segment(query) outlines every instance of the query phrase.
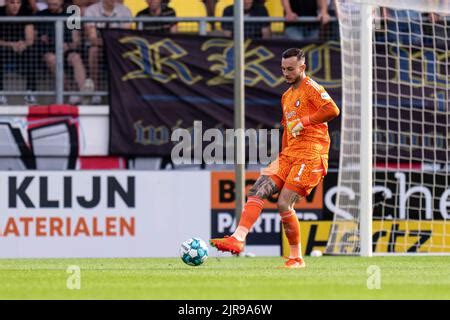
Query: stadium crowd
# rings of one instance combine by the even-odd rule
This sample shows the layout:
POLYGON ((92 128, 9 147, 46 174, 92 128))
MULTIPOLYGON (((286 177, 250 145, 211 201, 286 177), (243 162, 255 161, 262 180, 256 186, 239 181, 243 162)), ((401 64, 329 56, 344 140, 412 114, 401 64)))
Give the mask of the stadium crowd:
MULTIPOLYGON (((23 75, 26 80, 26 89, 29 93, 25 97, 25 104, 36 104, 36 98, 33 94, 36 90, 36 67, 42 68, 54 76, 56 67, 55 44, 55 30, 52 22, 19 23, 0 22, 0 55, 2 62, 0 69, 0 104, 8 104, 7 97, 2 95, 5 73, 11 68, 23 75)), ((106 84, 100 78, 103 66, 103 45, 99 30, 103 28, 133 28, 131 23, 86 23, 81 30, 70 30, 66 27, 64 31, 64 63, 67 76, 64 83, 67 91, 71 88, 75 91, 88 92, 105 89, 106 84)), ((122 0, 0 0, 0 17, 31 16, 54 17, 72 15, 66 9, 71 5, 79 6, 82 15, 89 17, 133 17, 132 12, 122 0)), ((286 27, 285 36, 294 39, 319 39, 320 26, 328 25, 330 17, 327 0, 279 0, 286 15, 286 27), (298 18, 305 16, 317 16, 317 23, 312 23, 307 26, 293 22, 298 18)), ((138 12, 136 17, 176 17, 177 13, 168 0, 146 0, 148 7, 138 12)), ((269 23, 245 23, 245 38, 269 38, 273 36, 269 23)), ((179 32, 176 22, 144 22, 140 27, 144 30, 166 34, 179 32)), ((270 17, 263 0, 244 0, 245 15, 255 17, 270 17)), ((217 0, 203 0, 207 16, 233 16, 233 5, 225 6, 222 12, 217 12, 217 0)), ((215 35, 232 36, 232 23, 223 23, 219 25, 212 23, 211 28, 215 35)), ((97 104, 101 103, 101 96, 94 95, 87 101, 76 95, 69 98, 70 104, 88 103, 97 104)))
MULTIPOLYGON (((127 5, 127 0, 0 0, 0 57, 1 61, 0 72, 0 104, 7 104, 7 97, 2 94, 4 87, 4 74, 12 70, 23 75, 26 80, 26 90, 30 93, 25 96, 25 104, 36 104, 36 98, 33 94, 37 88, 36 70, 43 69, 43 71, 54 75, 56 67, 55 44, 55 31, 53 22, 15 23, 1 21, 1 17, 28 16, 53 17, 73 15, 67 8, 73 4, 80 8, 81 15, 89 17, 133 17, 132 11, 127 5)), ((285 18, 284 25, 280 28, 274 28, 275 23, 263 22, 246 22, 244 26, 245 37, 250 39, 282 37, 301 41, 338 40, 338 25, 336 19, 331 19, 336 13, 334 0, 244 0, 245 17, 269 17, 275 15, 267 9, 268 3, 276 2, 285 18), (307 23, 298 21, 298 17, 314 18, 307 23)), ((95 92, 106 89, 106 81, 101 81, 100 75, 104 74, 103 51, 103 45, 99 30, 105 28, 134 28, 132 23, 85 23, 81 30, 70 30, 66 27, 64 31, 64 61, 66 78, 64 84, 66 91, 95 92)), ((133 3, 146 2, 148 6, 134 14, 138 17, 179 17, 184 15, 178 13, 181 3, 185 6, 191 6, 190 0, 176 1, 177 6, 173 6, 170 0, 133 0, 133 3)), ((207 16, 226 17, 234 16, 232 1, 220 0, 191 1, 202 4, 207 16)), ((187 30, 181 30, 176 22, 146 22, 138 24, 137 28, 156 33, 167 34, 185 32, 187 30)), ((213 35, 232 37, 233 23, 211 23, 208 30, 213 35)), ((77 95, 70 97, 69 103, 74 104, 85 103, 98 104, 102 102, 102 97, 93 94, 88 101, 77 95)), ((420 31, 413 22, 408 24, 394 24, 388 27, 393 29, 399 28, 401 32, 410 31, 419 37, 420 31)), ((417 19, 417 13, 412 13, 407 10, 399 10, 395 12, 383 10, 383 16, 388 17, 394 15, 417 19)), ((438 21, 439 17, 431 13, 429 21, 438 21)))

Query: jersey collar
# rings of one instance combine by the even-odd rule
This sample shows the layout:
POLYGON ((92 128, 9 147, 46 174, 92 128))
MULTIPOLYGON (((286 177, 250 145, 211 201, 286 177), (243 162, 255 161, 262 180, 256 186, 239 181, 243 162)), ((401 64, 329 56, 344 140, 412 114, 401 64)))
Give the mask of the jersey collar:
POLYGON ((292 88, 292 91, 299 90, 300 90, 305 86, 307 81, 310 79, 309 76, 306 76, 301 82, 297 89, 294 89, 294 87, 290 87, 292 88))

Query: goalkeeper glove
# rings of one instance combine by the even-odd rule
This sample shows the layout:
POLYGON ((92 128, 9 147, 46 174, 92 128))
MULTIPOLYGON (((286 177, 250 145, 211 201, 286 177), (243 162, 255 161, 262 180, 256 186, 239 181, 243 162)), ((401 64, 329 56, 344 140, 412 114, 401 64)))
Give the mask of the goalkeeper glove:
POLYGON ((287 123, 287 128, 294 138, 298 135, 300 134, 300 133, 304 128, 304 126, 301 120, 300 119, 296 119, 287 123))

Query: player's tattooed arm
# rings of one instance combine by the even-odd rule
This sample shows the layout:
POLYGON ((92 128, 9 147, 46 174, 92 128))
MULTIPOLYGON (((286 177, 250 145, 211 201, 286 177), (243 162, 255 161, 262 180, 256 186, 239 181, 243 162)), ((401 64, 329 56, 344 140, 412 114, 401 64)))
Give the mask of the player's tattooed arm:
POLYGON ((262 176, 259 177, 248 193, 248 196, 256 196, 262 199, 265 199, 279 191, 276 185, 272 179, 268 176, 262 176))

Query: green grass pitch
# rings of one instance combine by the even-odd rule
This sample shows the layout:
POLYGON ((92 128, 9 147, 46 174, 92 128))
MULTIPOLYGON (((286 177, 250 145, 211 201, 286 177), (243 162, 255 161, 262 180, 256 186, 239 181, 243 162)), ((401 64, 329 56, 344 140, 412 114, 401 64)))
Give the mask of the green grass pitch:
POLYGON ((419 257, 375 257, 371 258, 349 257, 334 257, 306 258, 307 268, 298 270, 275 269, 284 260, 280 258, 248 257, 210 258, 200 267, 191 267, 183 264, 180 259, 0 259, 0 299, 7 299, 253 299, 450 299, 450 257, 421 256, 419 257), (69 265, 79 265, 81 272, 81 288, 77 290, 69 290, 66 285, 69 275, 67 269, 69 265), (369 290, 367 286, 368 273, 367 268, 372 265, 378 266, 381 273, 381 288, 369 290))

